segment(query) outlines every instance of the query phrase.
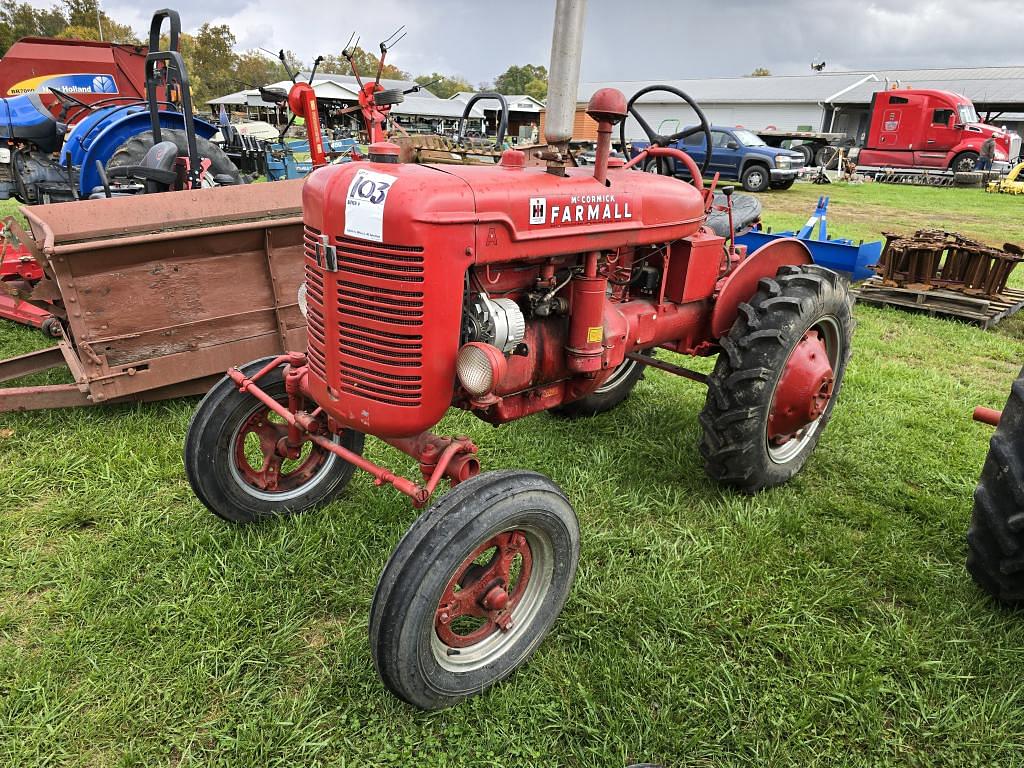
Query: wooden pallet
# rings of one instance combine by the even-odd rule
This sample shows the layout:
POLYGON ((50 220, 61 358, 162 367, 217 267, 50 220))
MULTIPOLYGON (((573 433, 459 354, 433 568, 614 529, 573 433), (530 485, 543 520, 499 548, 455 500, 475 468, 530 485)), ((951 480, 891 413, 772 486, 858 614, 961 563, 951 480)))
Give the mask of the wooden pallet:
POLYGON ((873 277, 853 289, 857 301, 875 306, 903 308, 926 313, 930 315, 958 319, 987 329, 1024 308, 1024 291, 1008 288, 997 299, 970 295, 943 289, 934 289, 926 291, 892 287, 883 285, 880 277, 873 277))

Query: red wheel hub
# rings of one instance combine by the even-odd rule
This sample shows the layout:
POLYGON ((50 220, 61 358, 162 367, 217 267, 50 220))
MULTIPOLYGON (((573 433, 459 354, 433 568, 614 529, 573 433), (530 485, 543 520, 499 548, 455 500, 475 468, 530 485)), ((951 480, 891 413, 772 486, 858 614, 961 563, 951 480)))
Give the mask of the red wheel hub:
POLYGON ((774 445, 781 445, 796 437, 800 431, 820 417, 824 412, 832 395, 834 383, 834 372, 830 362, 827 349, 818 331, 812 329, 805 334, 789 356, 777 386, 768 419, 768 438, 774 445))
POLYGON ((435 614, 435 630, 440 640, 448 647, 463 648, 473 645, 496 633, 509 630, 512 626, 511 614, 524 593, 532 572, 532 555, 526 536, 522 531, 510 531, 501 533, 485 542, 466 558, 450 580, 442 596, 435 614))
POLYGON ((287 492, 298 488, 317 474, 330 454, 313 443, 309 454, 303 460, 298 452, 289 457, 287 451, 288 428, 286 424, 272 421, 269 408, 260 408, 247 418, 238 431, 234 447, 234 459, 236 467, 245 482, 262 491, 273 492, 287 492), (248 435, 254 435, 258 441, 250 440, 248 435))

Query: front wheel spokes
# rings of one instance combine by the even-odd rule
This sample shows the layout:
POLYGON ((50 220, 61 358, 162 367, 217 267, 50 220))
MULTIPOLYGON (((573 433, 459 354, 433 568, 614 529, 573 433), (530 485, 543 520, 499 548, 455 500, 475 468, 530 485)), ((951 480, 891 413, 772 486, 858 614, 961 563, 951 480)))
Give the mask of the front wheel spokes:
POLYGON ((465 559, 448 584, 439 602, 435 617, 435 630, 440 640, 450 648, 463 648, 473 645, 500 631, 508 631, 512 626, 512 612, 525 590, 532 571, 532 555, 526 536, 520 531, 508 531, 497 535, 484 543, 465 559))

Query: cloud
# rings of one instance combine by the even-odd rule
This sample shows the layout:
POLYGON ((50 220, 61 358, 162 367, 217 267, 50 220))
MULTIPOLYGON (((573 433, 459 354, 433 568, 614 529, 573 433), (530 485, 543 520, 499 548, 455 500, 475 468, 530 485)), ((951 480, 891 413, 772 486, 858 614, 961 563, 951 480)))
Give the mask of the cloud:
MULTIPOLYGON (((879 2, 839 7, 810 0, 784 0, 769 3, 752 0, 721 0, 715 3, 651 0, 629 3, 589 0, 583 59, 583 80, 649 80, 744 75, 763 65, 775 74, 808 72, 812 59, 828 61, 828 70, 1000 65, 1021 63, 1020 34, 1022 14, 1019 4, 1000 0, 977 0, 968 7, 950 0, 879 2)), ((436 71, 464 76, 472 82, 490 81, 512 64, 548 64, 554 0, 523 0, 503 6, 465 0, 372 0, 289 4, 274 0, 229 0, 217 3, 183 0, 175 4, 187 29, 193 30, 205 22, 229 24, 237 37, 239 48, 290 49, 309 61, 321 53, 338 53, 354 30, 362 36, 363 46, 374 51, 377 42, 404 24, 409 32, 389 57, 392 63, 414 74, 436 71)), ((102 0, 104 11, 142 33, 148 28, 150 10, 127 0, 102 0)))

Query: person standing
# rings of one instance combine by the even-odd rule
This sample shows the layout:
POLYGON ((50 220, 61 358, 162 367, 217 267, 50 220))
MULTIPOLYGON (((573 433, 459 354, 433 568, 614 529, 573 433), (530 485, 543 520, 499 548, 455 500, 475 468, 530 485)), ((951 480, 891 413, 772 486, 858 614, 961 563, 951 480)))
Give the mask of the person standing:
POLYGON ((993 136, 989 136, 982 144, 977 162, 975 170, 982 171, 988 171, 992 169, 995 153, 995 140, 993 136))

